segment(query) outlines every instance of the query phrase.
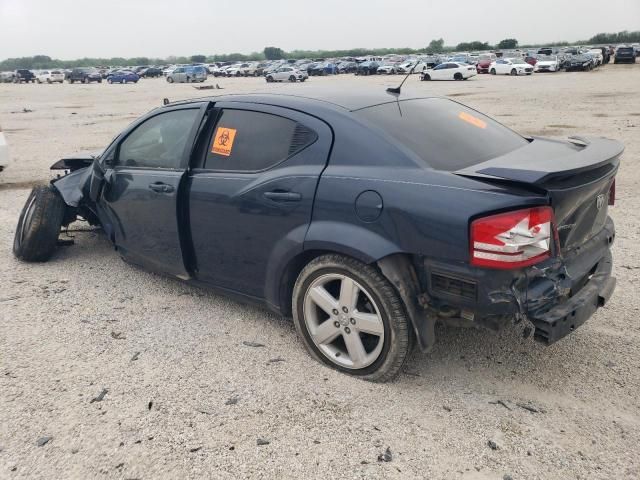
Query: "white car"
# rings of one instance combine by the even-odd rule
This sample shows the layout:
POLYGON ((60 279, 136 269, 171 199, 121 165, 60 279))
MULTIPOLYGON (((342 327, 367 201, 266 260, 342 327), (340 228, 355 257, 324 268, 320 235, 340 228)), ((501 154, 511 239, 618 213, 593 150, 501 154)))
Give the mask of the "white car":
POLYGON ((0 127, 0 172, 4 170, 8 166, 9 160, 9 156, 8 147, 1 126, 0 127))
POLYGON ((421 75, 421 80, 425 81, 434 80, 465 80, 478 74, 477 73, 475 66, 467 64, 451 62, 445 62, 431 69, 426 69, 421 75))
POLYGON ((595 61, 595 65, 596 67, 602 65, 603 63, 604 58, 601 50, 597 48, 593 49, 589 49, 587 53, 593 55, 595 61))
POLYGON ((531 75, 533 72, 533 66, 525 62, 525 60, 521 58, 499 58, 490 65, 489 72, 491 75, 502 74, 515 76, 520 75, 531 75))
POLYGON ((534 72, 555 72, 559 71, 560 67, 560 62, 557 55, 547 55, 543 56, 539 55, 537 58, 537 62, 534 68, 534 72))
POLYGON ((294 82, 298 81, 303 82, 308 78, 308 73, 296 69, 292 67, 281 67, 272 72, 268 73, 266 76, 266 80, 268 83, 275 82, 287 81, 294 82))
POLYGON ((379 74, 393 74, 397 73, 397 64, 388 62, 382 64, 378 67, 377 72, 379 74))
POLYGON ((65 78, 64 72, 57 70, 42 70, 36 74, 36 81, 39 83, 63 83, 65 78))

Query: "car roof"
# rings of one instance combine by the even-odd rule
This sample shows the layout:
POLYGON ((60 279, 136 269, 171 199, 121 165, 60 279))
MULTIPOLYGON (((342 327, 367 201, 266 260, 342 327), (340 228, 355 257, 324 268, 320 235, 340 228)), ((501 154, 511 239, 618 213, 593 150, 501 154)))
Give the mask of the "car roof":
MULTIPOLYGON (((355 111, 368 107, 396 101, 396 97, 386 92, 386 87, 382 86, 374 88, 320 87, 297 84, 296 86, 285 85, 249 93, 224 94, 197 98, 169 103, 167 106, 196 102, 209 101, 216 102, 229 101, 266 104, 296 109, 303 103, 310 108, 314 106, 350 111, 355 111)), ((427 95, 404 85, 399 100, 405 100, 434 97, 436 95, 427 95)), ((398 85, 401 80, 396 80, 398 85)))

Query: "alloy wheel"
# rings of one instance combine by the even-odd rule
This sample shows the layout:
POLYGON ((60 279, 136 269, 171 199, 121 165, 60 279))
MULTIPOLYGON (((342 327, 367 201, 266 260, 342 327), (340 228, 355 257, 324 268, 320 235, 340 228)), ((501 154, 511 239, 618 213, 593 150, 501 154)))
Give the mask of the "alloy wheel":
POLYGON ((312 341, 321 353, 333 363, 348 369, 362 369, 374 363, 381 353, 384 343, 384 325, 380 310, 369 292, 353 279, 343 274, 332 273, 320 276, 311 283, 304 296, 304 321, 312 341))

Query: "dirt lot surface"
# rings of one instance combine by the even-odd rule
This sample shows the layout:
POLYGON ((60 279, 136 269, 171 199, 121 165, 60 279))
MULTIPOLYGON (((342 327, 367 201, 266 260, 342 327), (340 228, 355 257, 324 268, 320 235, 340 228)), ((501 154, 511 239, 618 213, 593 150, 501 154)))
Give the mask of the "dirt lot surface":
MULTIPOLYGON (((640 66, 607 65, 595 72, 544 74, 521 78, 483 76, 466 82, 420 83, 411 78, 411 90, 450 96, 491 115, 522 133, 555 136, 578 134, 602 135, 623 141, 627 148, 617 182, 617 205, 612 211, 618 234, 614 249, 618 287, 611 303, 570 336, 548 348, 523 338, 521 325, 496 336, 488 332, 439 328, 437 346, 431 354, 414 353, 397 382, 380 385, 358 381, 317 364, 306 355, 289 320, 174 280, 152 275, 125 264, 100 234, 76 233, 74 246, 65 247, 47 264, 22 264, 10 254, 15 226, 30 183, 48 179, 50 164, 64 154, 103 147, 121 128, 168 97, 172 100, 204 95, 188 85, 170 85, 162 80, 144 80, 135 85, 0 85, 0 121, 8 138, 14 163, 0 175, 0 478, 363 478, 504 479, 640 478, 640 193, 640 66), (377 459, 389 447, 391 462, 377 459)), ((373 85, 378 88, 398 82, 399 77, 364 77, 314 78, 298 86, 301 91, 316 83, 373 85)), ((209 79, 231 92, 265 88, 264 80, 252 79, 209 79)))

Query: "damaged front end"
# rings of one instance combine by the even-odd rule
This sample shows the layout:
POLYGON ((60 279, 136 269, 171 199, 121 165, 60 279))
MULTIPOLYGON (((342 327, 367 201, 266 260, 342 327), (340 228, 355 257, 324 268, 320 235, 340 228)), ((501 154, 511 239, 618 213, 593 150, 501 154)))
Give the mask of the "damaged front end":
POLYGON ((61 159, 49 168, 54 171, 64 171, 51 181, 52 187, 56 189, 66 204, 65 216, 62 225, 66 227, 80 217, 87 221, 90 225, 98 225, 99 221, 95 212, 94 203, 90 197, 90 191, 96 165, 99 158, 99 152, 83 153, 61 159))

